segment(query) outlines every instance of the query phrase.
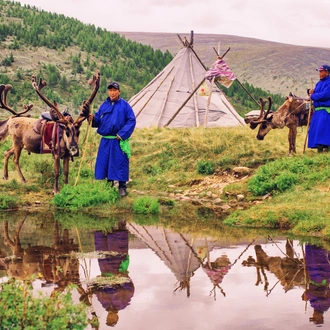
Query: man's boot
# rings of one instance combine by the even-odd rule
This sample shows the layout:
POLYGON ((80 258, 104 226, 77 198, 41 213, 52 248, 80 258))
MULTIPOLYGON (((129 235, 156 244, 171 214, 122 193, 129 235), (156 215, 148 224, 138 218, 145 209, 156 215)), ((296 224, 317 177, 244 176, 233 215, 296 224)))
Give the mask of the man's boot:
POLYGON ((317 147, 318 153, 324 152, 323 151, 323 145, 318 145, 317 147))
POLYGON ((126 188, 126 182, 124 181, 119 181, 119 193, 121 197, 125 197, 127 195, 126 188))

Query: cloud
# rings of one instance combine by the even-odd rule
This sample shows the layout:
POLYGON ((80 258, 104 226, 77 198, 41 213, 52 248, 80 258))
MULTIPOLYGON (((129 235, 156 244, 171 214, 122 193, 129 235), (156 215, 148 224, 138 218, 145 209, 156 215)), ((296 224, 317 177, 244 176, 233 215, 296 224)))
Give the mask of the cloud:
POLYGON ((113 2, 106 0, 57 0, 56 2, 40 0, 20 0, 21 5, 29 4, 48 11, 60 13, 112 31, 154 32, 188 33, 193 29, 195 33, 218 34, 228 34, 293 44, 324 47, 329 48, 330 42, 330 21, 328 17, 330 10, 330 2, 326 0, 317 0, 317 8, 315 3, 305 0, 233 0, 229 1, 209 0, 169 0, 165 1, 143 0, 124 0, 113 2))

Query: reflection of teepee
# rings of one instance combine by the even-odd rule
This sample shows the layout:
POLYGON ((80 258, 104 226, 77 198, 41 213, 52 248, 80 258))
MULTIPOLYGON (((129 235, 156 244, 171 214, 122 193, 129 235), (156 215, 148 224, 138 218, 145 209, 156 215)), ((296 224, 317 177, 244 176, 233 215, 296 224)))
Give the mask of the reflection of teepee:
POLYGON ((130 223, 127 226, 130 232, 139 238, 151 249, 159 256, 166 265, 174 274, 179 283, 179 287, 176 289, 187 289, 187 295, 190 296, 190 279, 201 264, 206 255, 206 248, 203 240, 199 239, 193 239, 190 235, 177 233, 165 228, 150 226, 142 226, 130 223))
POLYGON ((212 88, 205 80, 206 68, 198 57, 194 50, 192 41, 184 41, 180 38, 183 47, 169 64, 146 86, 138 93, 131 98, 129 102, 135 113, 137 120, 137 127, 141 128, 154 126, 161 127, 197 127, 201 125, 209 127, 245 125, 244 120, 239 115, 219 88, 212 88), (210 96, 210 88, 213 90, 210 96))

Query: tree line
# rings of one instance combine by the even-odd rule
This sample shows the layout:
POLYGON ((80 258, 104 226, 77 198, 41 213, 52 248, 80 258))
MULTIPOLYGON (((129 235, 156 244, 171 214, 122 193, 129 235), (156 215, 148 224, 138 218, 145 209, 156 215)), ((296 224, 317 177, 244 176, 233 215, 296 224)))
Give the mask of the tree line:
MULTIPOLYGON (((23 51, 27 48, 37 50, 41 47, 55 50, 66 56, 71 67, 70 75, 66 74, 58 65, 47 63, 40 63, 36 78, 43 77, 51 88, 45 89, 46 96, 50 99, 55 99, 60 103, 71 103, 74 107, 78 107, 89 92, 86 88, 86 81, 98 69, 102 77, 100 89, 96 101, 102 101, 109 80, 119 81, 122 85, 122 96, 127 99, 139 91, 161 71, 173 58, 169 51, 164 52, 134 41, 128 40, 116 33, 113 33, 92 24, 85 24, 76 19, 59 14, 47 12, 30 5, 21 6, 20 2, 15 2, 0 0, 0 49, 7 48, 13 51, 23 51), (73 54, 69 51, 73 46, 80 50, 78 54, 73 54)), ((4 69, 0 71, 0 82, 4 83, 13 81, 19 82, 12 91, 11 101, 22 102, 26 99, 37 98, 31 88, 22 69, 17 68, 14 77, 9 77, 4 69)), ((229 97, 233 104, 246 113, 257 106, 239 85, 234 83, 229 89, 224 88, 224 93, 229 97)), ((15 57, 12 53, 0 59, 0 66, 7 67, 15 64, 15 57)), ((249 84, 244 85, 256 99, 267 94, 267 93, 249 84)), ((275 105, 281 96, 272 95, 275 105)))

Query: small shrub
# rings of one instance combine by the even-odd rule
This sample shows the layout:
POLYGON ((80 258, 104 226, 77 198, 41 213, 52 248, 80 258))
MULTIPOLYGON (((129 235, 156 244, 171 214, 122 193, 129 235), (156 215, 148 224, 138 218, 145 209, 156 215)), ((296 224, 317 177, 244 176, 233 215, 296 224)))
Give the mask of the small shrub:
POLYGON ((17 198, 10 196, 0 196, 0 209, 9 209, 16 208, 17 206, 17 198))
POLYGON ((213 164, 209 161, 202 161, 198 163, 197 164, 196 169, 199 174, 209 175, 214 174, 215 170, 215 165, 213 164))
POLYGON ((41 174, 41 183, 53 183, 54 181, 54 164, 48 160, 40 160, 35 163, 35 172, 36 172, 41 174))
POLYGON ((281 192, 282 192, 290 188, 299 181, 296 175, 292 173, 281 173, 275 180, 276 188, 281 192))
POLYGON ((74 304, 72 300, 71 288, 69 291, 49 297, 40 296, 37 298, 33 298, 32 288, 28 284, 12 280, 0 285, 0 302, 1 306, 0 321, 0 329, 69 329, 82 330, 86 328, 89 324, 87 316, 87 306, 84 304, 74 304))
POLYGON ((118 199, 118 195, 114 188, 110 187, 109 183, 102 181, 97 181, 93 184, 82 184, 75 186, 65 185, 60 192, 60 193, 54 196, 54 202, 57 207, 74 209, 79 208, 93 206, 107 203, 112 204, 118 199))
POLYGON ((275 183, 273 179, 267 174, 263 173, 258 173, 258 174, 254 176, 249 180, 248 185, 248 190, 252 192, 254 194, 258 196, 264 195, 270 192, 275 189, 275 183))
POLYGON ((159 199, 160 206, 161 205, 172 207, 174 207, 176 203, 175 202, 174 200, 168 199, 159 199))
POLYGON ((144 166, 143 169, 142 168, 144 174, 146 174, 150 175, 155 176, 162 173, 162 171, 158 166, 148 165, 146 166, 144 166))
POLYGON ((147 214, 154 214, 159 213, 159 204, 158 199, 149 197, 142 197, 137 199, 136 199, 133 204, 133 211, 134 213, 147 214))

